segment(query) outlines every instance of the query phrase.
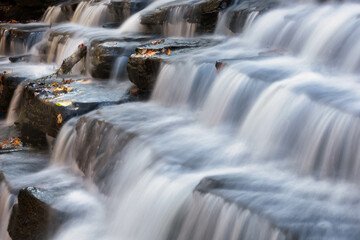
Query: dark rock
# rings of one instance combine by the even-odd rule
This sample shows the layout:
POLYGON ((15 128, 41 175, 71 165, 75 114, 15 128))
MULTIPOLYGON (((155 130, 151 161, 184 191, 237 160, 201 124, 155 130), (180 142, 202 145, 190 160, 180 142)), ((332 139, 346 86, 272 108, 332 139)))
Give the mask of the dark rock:
POLYGON ((271 1, 262 0, 256 1, 246 0, 234 5, 230 6, 226 11, 227 11, 228 19, 227 25, 226 27, 235 33, 239 33, 243 31, 245 25, 251 14, 261 14, 279 5, 279 1, 277 0, 269 0, 271 1))
POLYGON ((21 7, 46 7, 62 3, 66 1, 67 0, 15 0, 16 4, 21 7))
POLYGON ((6 183, 7 185, 6 179, 2 171, 0 171, 0 185, 2 183, 6 183))
POLYGON ((5 40, 4 48, 1 50, 1 54, 5 55, 14 54, 23 54, 25 50, 29 49, 37 43, 40 42, 45 32, 49 29, 49 25, 43 24, 0 24, 0 38, 5 40))
POLYGON ((91 68, 91 75, 96 78, 109 79, 115 63, 117 58, 122 56, 129 57, 134 49, 139 43, 137 42, 112 41, 111 41, 107 41, 109 42, 104 42, 97 44, 91 48, 89 56, 90 56, 90 61, 92 65, 91 68))
POLYGON ((163 59, 162 59, 158 57, 141 57, 137 58, 133 56, 129 58, 129 61, 127 67, 127 69, 130 81, 134 83, 138 88, 144 91, 151 90, 153 87, 155 83, 161 63, 163 62, 163 59))
POLYGON ((206 39, 166 39, 164 40, 160 40, 137 47, 136 50, 137 54, 132 54, 129 60, 127 67, 129 77, 130 81, 134 83, 137 87, 143 91, 151 91, 154 85, 161 64, 166 62, 171 59, 175 59, 183 54, 188 53, 198 48, 210 46, 217 43, 206 39), (156 54, 151 56, 145 55, 150 51, 156 52, 156 54))
POLYGON ((173 16, 173 10, 176 8, 181 8, 184 20, 189 23, 195 23, 197 26, 196 31, 198 34, 207 33, 212 33, 215 29, 219 11, 221 9, 219 8, 221 1, 219 0, 204 0, 197 3, 179 4, 175 2, 166 5, 158 8, 151 12, 147 12, 141 16, 141 24, 145 25, 151 33, 159 33, 162 29, 162 25, 170 21, 173 16))
POLYGON ((116 29, 121 26, 122 22, 114 22, 110 23, 107 23, 102 26, 103 28, 110 29, 116 29))
POLYGON ((132 54, 134 49, 140 44, 150 39, 154 36, 136 36, 132 37, 130 36, 122 38, 117 38, 97 39, 92 41, 91 46, 89 51, 89 55, 91 64, 91 75, 95 78, 105 79, 109 79, 112 71, 114 70, 116 60, 120 57, 128 58, 132 54))
POLYGON ((131 0, 126 1, 116 0, 112 0, 110 4, 109 5, 110 14, 112 14, 112 17, 114 21, 122 23, 123 22, 133 14, 141 10, 147 6, 147 1, 131 0))
POLYGON ((31 58, 35 57, 34 56, 30 54, 22 54, 24 55, 20 55, 9 57, 10 62, 14 63, 17 62, 29 62, 31 58))
POLYGON ((13 206, 8 228, 9 235, 14 240, 34 240, 32 239, 43 240, 48 239, 58 228, 64 220, 63 214, 59 211, 51 207, 53 197, 51 192, 41 189, 33 187, 28 187, 19 191, 18 198, 18 203, 13 206))
POLYGON ((46 11, 47 7, 65 2, 65 0, 34 0, 36 1, 28 0, 15 0, 9 2, 9 5, 4 6, 0 6, 0 21, 10 21, 14 19, 18 21, 25 22, 27 21, 40 19, 43 14, 46 11))
POLYGON ((21 105, 19 122, 22 129, 22 134, 26 137, 25 129, 29 127, 45 134, 55 137, 63 124, 72 117, 81 115, 92 110, 105 105, 117 104, 133 100, 133 99, 127 92, 128 84, 117 86, 112 86, 77 77, 72 78, 61 76, 58 78, 51 78, 39 80, 27 80, 25 86, 22 98, 21 105))
MULTIPOLYGON (((22 63, 16 64, 6 64, 0 65, 0 112, 6 115, 9 106, 13 95, 18 85, 23 81, 28 78, 36 78, 33 72, 28 70, 32 68, 40 67, 37 65, 30 65, 22 63)), ((49 65, 47 69, 52 69, 53 65, 49 65)), ((45 72, 42 76, 46 75, 45 72)))
POLYGON ((23 81, 27 78, 23 77, 15 76, 14 75, 6 73, 0 73, 0 110, 3 115, 6 115, 9 106, 13 95, 17 86, 23 81))

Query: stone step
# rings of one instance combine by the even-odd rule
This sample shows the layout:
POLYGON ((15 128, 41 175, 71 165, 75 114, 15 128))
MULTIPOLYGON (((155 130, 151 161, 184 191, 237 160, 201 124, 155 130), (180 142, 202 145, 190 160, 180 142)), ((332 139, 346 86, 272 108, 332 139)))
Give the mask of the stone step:
POLYGON ((55 65, 33 64, 20 63, 18 64, 4 63, 6 64, 0 64, 0 110, 3 115, 7 115, 6 114, 10 105, 10 102, 17 87, 21 82, 28 78, 39 78, 47 75, 52 73, 56 67, 55 65), (36 71, 33 70, 36 69, 36 71))
POLYGON ((32 130, 55 137, 60 129, 66 121, 73 117, 78 116, 103 106, 122 103, 135 100, 128 92, 131 85, 127 83, 112 85, 94 81, 84 77, 68 76, 60 76, 57 78, 50 78, 43 81, 35 80, 28 80, 23 84, 24 90, 20 106, 19 121, 22 131, 24 135, 32 130))
MULTIPOLYGON (((185 2, 180 4, 175 1, 164 5, 157 8, 153 11, 143 13, 141 17, 141 24, 147 27, 148 31, 152 33, 165 33, 165 35, 173 35, 172 33, 175 29, 166 29, 166 25, 169 23, 175 24, 174 20, 179 24, 184 24, 188 23, 193 25, 197 29, 194 31, 198 34, 206 33, 210 33, 214 31, 216 26, 217 19, 220 8, 221 0, 197 0, 185 2)), ((177 34, 186 34, 180 32, 177 34)))
MULTIPOLYGON (((135 48, 149 40, 154 38, 154 36, 139 36, 130 36, 119 38, 105 38, 95 39, 91 41, 91 43, 88 55, 90 59, 91 66, 89 66, 89 70, 91 74, 94 78, 106 79, 110 79, 112 73, 115 69, 113 69, 120 66, 114 66, 118 58, 123 57, 125 59, 129 58, 135 48)), ((125 69, 116 69, 122 71, 127 70, 125 69)))
POLYGON ((201 48, 215 45, 219 42, 208 39, 195 39, 159 39, 137 47, 134 54, 131 55, 128 62, 127 69, 130 81, 134 83, 137 87, 143 91, 148 91, 152 89, 155 83, 161 64, 174 60, 183 61, 185 55, 201 48))
MULTIPOLYGON (((243 32, 244 28, 249 24, 259 15, 279 5, 279 0, 264 1, 266 0, 255 1, 247 0, 242 1, 233 1, 229 4, 224 4, 225 9, 223 11, 223 15, 220 21, 218 28, 226 27, 234 33, 239 33, 243 32)), ((221 33, 221 29, 216 29, 219 30, 221 33)))
MULTIPOLYGON (((271 227, 271 231, 278 229, 283 233, 284 237, 279 239, 335 239, 359 239, 360 231, 358 227, 360 220, 359 216, 353 211, 359 207, 360 193, 354 186, 338 183, 320 182, 310 178, 303 178, 295 177, 287 173, 264 165, 250 166, 240 169, 239 174, 223 175, 205 178, 196 188, 195 193, 200 193, 201 198, 221 199, 223 204, 219 210, 224 211, 231 206, 237 207, 237 213, 233 214, 218 216, 218 221, 225 222, 235 218, 233 227, 228 231, 236 229, 240 235, 256 229, 257 222, 252 222, 252 218, 256 217, 268 222, 271 227), (343 191, 351 191, 353 194, 338 194, 343 191), (244 222, 236 221, 242 217, 244 222), (238 225, 236 223, 243 223, 238 225)), ((212 229, 208 227, 208 231, 216 231, 216 227, 222 227, 218 225, 212 229)), ((195 229, 202 223, 198 222, 193 225, 195 229)), ((260 233, 255 231, 253 237, 260 233)), ((188 213, 192 216, 198 213, 188 213)), ((269 232, 264 236, 270 236, 269 232)), ((205 221, 207 219, 199 218, 205 221)), ((255 237, 251 239, 260 239, 255 237)))
MULTIPOLYGON (((49 167, 50 168, 44 168, 48 165, 49 153, 36 151, 31 151, 8 154, 3 154, 0 163, 0 172, 5 173, 0 175, 0 182, 5 179, 9 187, 10 200, 9 205, 9 224, 2 222, 2 226, 6 227, 11 239, 23 240, 38 239, 43 240, 52 238, 58 229, 70 218, 81 216, 83 210, 75 211, 64 206, 65 199, 68 199, 73 192, 80 192, 86 189, 80 179, 61 170, 49 167)), ((76 201, 71 204, 78 204, 76 201)))
POLYGON ((11 55, 22 54, 30 50, 32 46, 41 41, 44 34, 49 28, 49 25, 38 23, 29 23, 27 24, 0 24, 0 46, 1 50, 0 54, 5 55, 11 55))

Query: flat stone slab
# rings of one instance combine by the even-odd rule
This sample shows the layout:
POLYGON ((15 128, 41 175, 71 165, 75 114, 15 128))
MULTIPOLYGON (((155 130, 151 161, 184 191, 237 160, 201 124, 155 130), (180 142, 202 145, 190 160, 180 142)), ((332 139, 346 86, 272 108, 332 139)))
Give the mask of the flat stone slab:
POLYGON ((136 53, 131 55, 128 62, 127 69, 130 81, 134 83, 138 88, 144 91, 150 91, 153 87, 161 64, 169 61, 176 60, 183 61, 182 56, 195 50, 214 45, 218 42, 208 39, 157 39, 146 44, 139 46, 135 49, 136 53))
POLYGON ((10 102, 17 87, 21 82, 28 78, 39 78, 47 75, 52 73, 56 67, 55 65, 47 64, 29 64, 21 63, 13 64, 9 63, 4 63, 0 64, 0 112, 1 110, 0 116, 5 117, 8 111, 9 105, 10 107, 10 102))
POLYGON ((46 79, 44 81, 28 80, 24 84, 24 91, 22 97, 19 122, 23 129, 29 127, 45 134, 55 137, 63 124, 72 117, 81 115, 85 113, 105 105, 119 104, 133 100, 132 96, 128 95, 128 89, 131 84, 127 83, 116 85, 111 85, 95 81, 81 77, 76 77, 64 76, 62 77, 46 79))

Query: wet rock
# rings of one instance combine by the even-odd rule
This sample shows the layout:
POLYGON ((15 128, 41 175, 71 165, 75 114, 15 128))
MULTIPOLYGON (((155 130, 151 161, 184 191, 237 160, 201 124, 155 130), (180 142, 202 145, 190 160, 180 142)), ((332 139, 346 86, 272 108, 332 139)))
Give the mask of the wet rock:
POLYGON ((166 62, 177 58, 181 60, 181 56, 199 48, 204 47, 210 46, 216 44, 216 41, 212 41, 205 39, 160 39, 138 47, 136 49, 136 54, 132 54, 129 60, 127 67, 129 77, 130 81, 134 83, 137 87, 143 91, 150 91, 153 87, 161 64, 166 62))
POLYGON ((137 0, 130 0, 126 1, 116 0, 112 0, 110 4, 109 3, 109 8, 110 12, 113 16, 112 18, 116 21, 121 23, 123 22, 133 14, 143 9, 147 6, 148 2, 149 1, 137 0))
POLYGON ((113 22, 111 23, 107 23, 102 26, 103 28, 110 29, 116 29, 120 27, 122 23, 120 22, 113 22))
POLYGON ((9 57, 9 61, 13 63, 18 62, 29 62, 31 58, 36 57, 30 54, 23 54, 21 55, 20 55, 9 57))
POLYGON ((151 38, 151 36, 135 36, 133 37, 129 37, 114 39, 100 39, 92 41, 89 53, 90 61, 92 66, 90 71, 92 76, 96 78, 105 79, 109 79, 113 70, 116 60, 121 57, 128 58, 132 54, 135 47, 151 38))
POLYGON ((15 0, 16 4, 21 7, 46 7, 57 4, 65 2, 67 0, 15 0))
POLYGON ((226 13, 228 20, 225 27, 229 29, 234 33, 239 33, 243 31, 247 24, 249 24, 249 20, 252 21, 259 15, 279 5, 279 1, 277 0, 264 1, 264 0, 257 1, 245 0, 239 4, 230 6, 226 13))
POLYGON ((13 64, 4 64, 0 65, 0 112, 5 116, 7 112, 13 95, 17 86, 23 81, 28 78, 35 78, 47 75, 46 74, 46 71, 51 71, 54 65, 30 65, 23 63, 19 63, 15 65, 13 64), (40 74, 36 73, 36 74, 30 69, 37 68, 40 72, 40 74))
POLYGON ((0 6, 0 21, 9 21, 15 19, 15 20, 25 22, 25 21, 34 20, 40 19, 43 14, 47 8, 47 7, 65 2, 65 0, 34 0, 36 1, 28 0, 15 0, 11 1, 7 1, 9 5, 0 6))
POLYGON ((189 23, 195 23, 197 27, 196 28, 196 33, 210 33, 214 31, 216 26, 218 15, 220 9, 221 0, 202 0, 204 1, 193 2, 185 4, 171 3, 158 8, 151 12, 147 12, 141 16, 141 23, 148 28, 149 32, 158 33, 162 31, 162 25, 172 21, 171 19, 174 18, 174 11, 181 12, 180 18, 189 23))
POLYGON ((2 47, 1 52, 2 55, 18 54, 22 54, 26 50, 28 50, 37 43, 40 42, 45 32, 49 29, 49 25, 43 24, 39 24, 0 24, 0 39, 5 40, 2 47))
POLYGON ((2 171, 0 171, 0 184, 3 183, 5 183, 7 186, 8 184, 4 175, 2 171))
POLYGON ((24 77, 16 76, 9 74, 5 71, 5 74, 4 72, 0 73, 0 108, 1 114, 5 117, 13 95, 17 86, 18 85, 27 78, 24 77))
POLYGON ((81 115, 102 106, 123 103, 134 99, 126 92, 130 86, 129 82, 122 85, 112 86, 78 77, 61 77, 36 80, 26 80, 25 86, 21 102, 20 114, 19 122, 22 129, 23 138, 31 138, 31 136, 27 136, 25 129, 34 129, 50 136, 55 137, 63 124, 72 117, 81 115))
POLYGON ((18 198, 18 203, 14 205, 12 211, 8 227, 9 234, 12 240, 34 240, 32 239, 42 240, 49 239, 64 220, 65 217, 63 213, 51 207, 53 197, 51 192, 43 189, 32 187, 27 187, 19 191, 18 198))

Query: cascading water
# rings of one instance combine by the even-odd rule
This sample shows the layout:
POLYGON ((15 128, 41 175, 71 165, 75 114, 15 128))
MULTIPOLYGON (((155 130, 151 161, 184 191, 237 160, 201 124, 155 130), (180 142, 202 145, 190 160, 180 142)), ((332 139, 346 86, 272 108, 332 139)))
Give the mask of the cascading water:
MULTIPOLYGON (((211 240, 359 239, 360 192, 358 186, 360 166, 358 149, 360 129, 358 103, 360 98, 358 77, 353 75, 357 70, 359 50, 357 42, 359 3, 297 4, 263 12, 253 7, 243 15, 234 12, 242 8, 242 1, 232 1, 233 5, 223 11, 218 21, 215 36, 206 37, 217 42, 217 46, 205 47, 179 57, 171 55, 161 66, 149 103, 132 103, 105 107, 69 121, 62 129, 57 137, 51 159, 51 166, 37 173, 25 174, 20 178, 12 177, 12 185, 18 188, 30 183, 55 189, 65 187, 66 191, 53 203, 57 208, 74 213, 52 238, 58 240, 90 240, 94 239, 117 240, 211 240), (242 32, 241 36, 227 37, 242 32)), ((60 63, 82 43, 88 44, 98 36, 118 37, 130 32, 141 32, 140 15, 172 2, 159 0, 152 3, 140 13, 135 14, 116 30, 94 28, 106 22, 109 1, 84 1, 79 4, 70 23, 57 25, 49 31, 41 44, 45 44, 47 50, 46 61, 60 63)), ((197 25, 190 22, 188 6, 173 6, 170 11, 171 15, 163 24, 163 36, 194 37, 197 25)), ((6 222, 9 216, 9 194, 4 194, 0 184, 0 220, 6 222)), ((118 58, 113 74, 115 80, 123 68, 125 56, 118 58)), ((6 235, 5 225, 0 223, 0 238, 6 235)), ((80 73, 84 65, 74 70, 80 73)), ((1 37, 0 48, 5 44, 1 37)))
POLYGON ((47 9, 42 18, 42 22, 49 24, 53 24, 67 21, 69 20, 69 16, 72 16, 73 14, 71 7, 53 6, 52 6, 47 9))
POLYGON ((111 18, 109 17, 108 6, 109 0, 98 2, 94 0, 90 0, 92 1, 82 1, 77 8, 74 13, 72 20, 71 19, 72 22, 87 26, 101 26, 105 23, 107 22, 111 22, 111 18))
POLYGON ((276 49, 285 49, 295 54, 305 58, 311 61, 323 63, 347 72, 357 72, 359 64, 359 57, 357 53, 360 46, 357 40, 359 32, 358 16, 360 11, 360 5, 353 3, 347 4, 304 5, 275 10, 264 14, 246 34, 250 41, 256 43, 260 46, 276 49))
POLYGON ((20 105, 20 103, 22 96, 24 87, 20 84, 16 89, 12 98, 9 108, 6 120, 6 124, 9 125, 13 125, 17 119, 18 117, 20 105))
POLYGON ((187 22, 187 16, 191 16, 195 14, 190 13, 195 10, 181 6, 177 6, 172 8, 171 9, 169 15, 171 16, 164 25, 163 28, 163 33, 165 36, 174 37, 194 37, 196 31, 197 25, 196 23, 187 22))
POLYGON ((11 201, 11 195, 9 192, 8 187, 5 182, 0 181, 0 229, 0 238, 3 240, 11 240, 11 239, 8 234, 7 229, 7 225, 2 223, 6 223, 9 221, 11 212, 11 206, 12 208, 11 201))

